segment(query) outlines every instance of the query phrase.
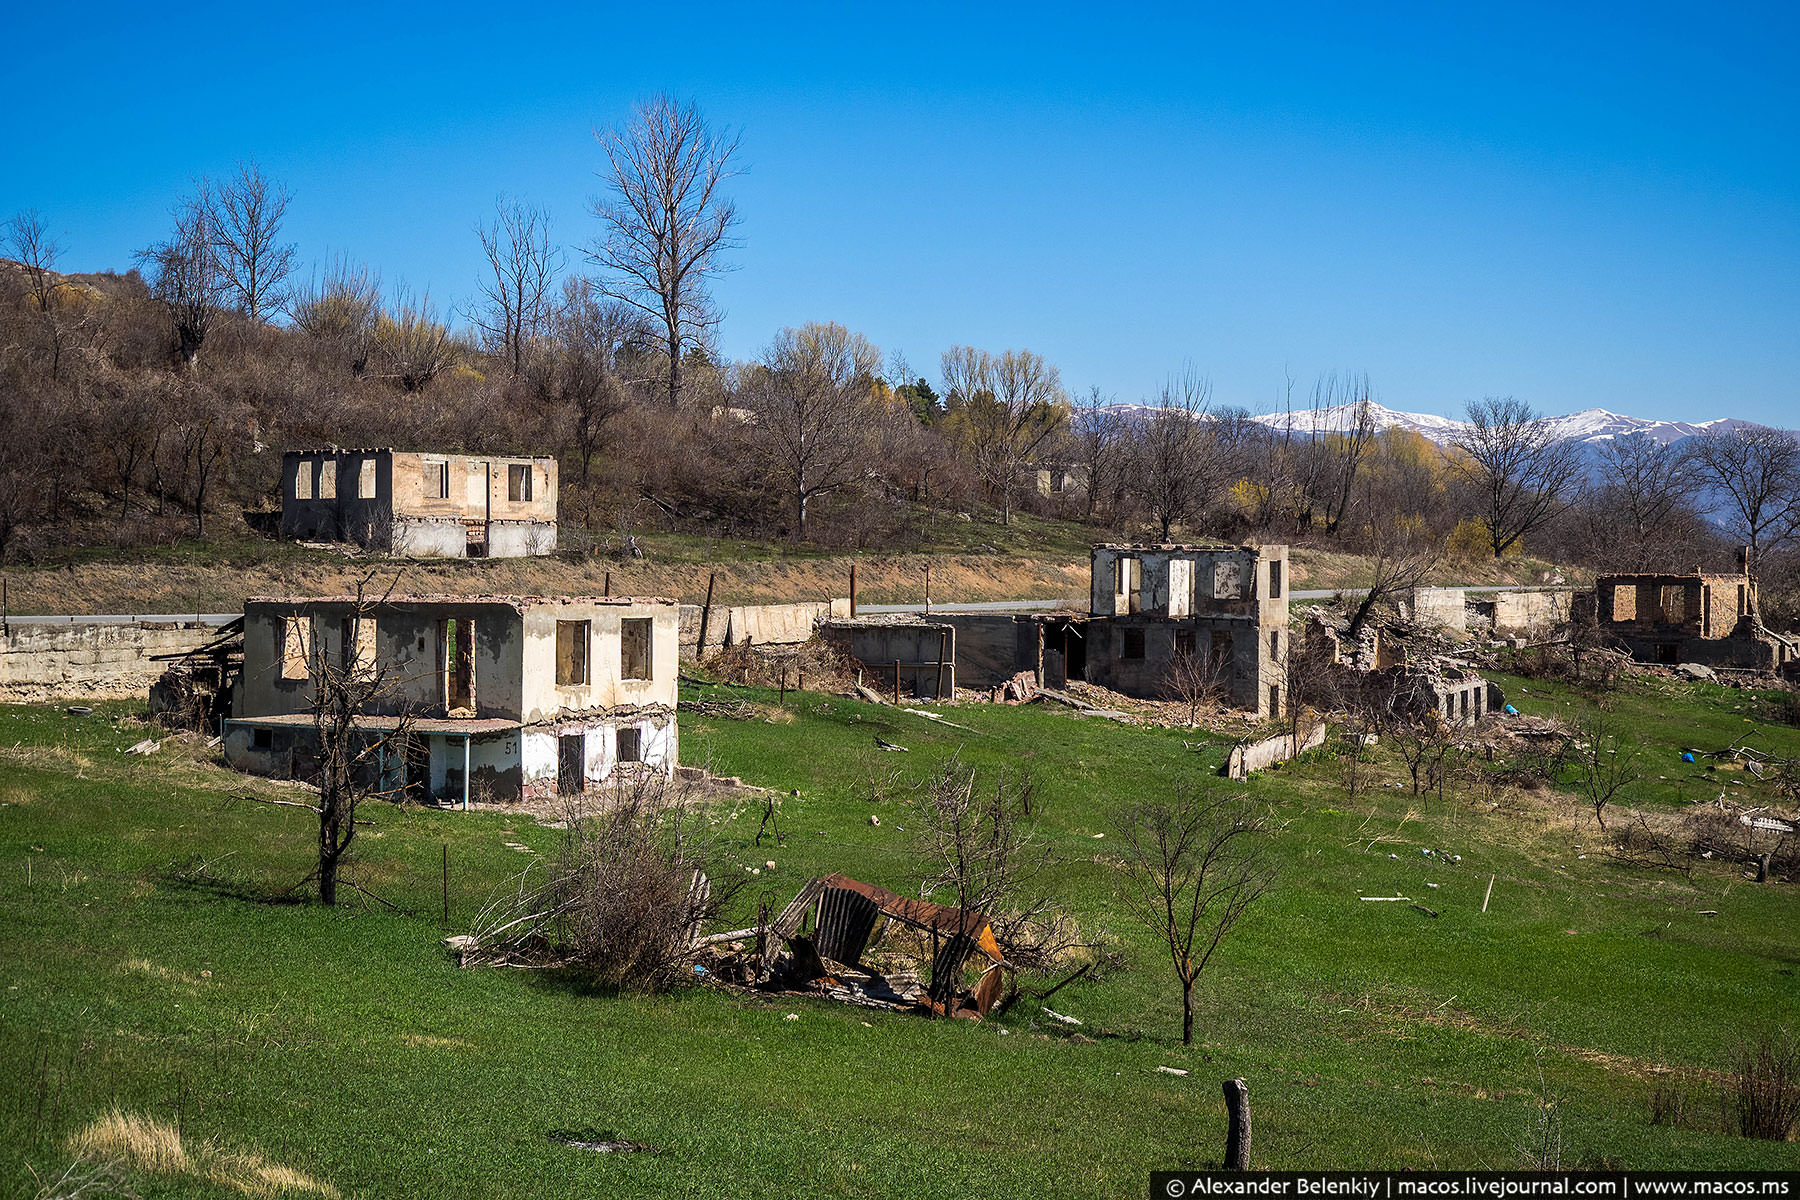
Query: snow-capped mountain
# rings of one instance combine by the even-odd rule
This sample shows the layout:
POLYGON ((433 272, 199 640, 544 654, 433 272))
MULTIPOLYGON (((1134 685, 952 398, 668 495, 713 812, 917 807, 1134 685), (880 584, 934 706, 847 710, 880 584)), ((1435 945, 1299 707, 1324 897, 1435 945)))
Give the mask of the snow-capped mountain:
MULTIPOLYGON (((1658 421, 1618 414, 1596 408, 1548 419, 1550 427, 1557 440, 1570 440, 1593 444, 1639 432, 1666 444, 1708 432, 1725 432, 1755 423, 1729 417, 1702 422, 1658 421)), ((1370 411, 1377 429, 1398 427, 1411 430, 1438 444, 1448 444, 1469 427, 1465 421, 1435 415, 1397 411, 1371 402, 1370 411)), ((1354 405, 1342 405, 1323 409, 1261 415, 1250 419, 1274 429, 1290 428, 1299 433, 1343 432, 1357 419, 1354 405)))

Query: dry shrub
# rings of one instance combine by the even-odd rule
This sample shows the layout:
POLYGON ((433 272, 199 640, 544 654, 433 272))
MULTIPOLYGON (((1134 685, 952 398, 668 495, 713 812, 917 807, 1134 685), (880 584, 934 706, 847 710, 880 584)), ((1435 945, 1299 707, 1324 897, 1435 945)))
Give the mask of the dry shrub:
POLYGON ((1685 1127, 1688 1122, 1689 1101, 1685 1086, 1676 1080, 1662 1079, 1656 1084, 1650 1099, 1650 1117, 1652 1125, 1677 1127, 1685 1127))
POLYGON ((856 676, 856 663, 838 647, 815 638, 797 647, 766 648, 743 644, 723 648, 705 660, 704 666, 718 679, 747 686, 780 687, 785 677, 786 686, 796 688, 804 681, 809 691, 846 691, 856 676))
POLYGON ((567 812, 561 844, 549 858, 548 877, 534 882, 529 871, 519 877, 516 893, 490 904, 478 918, 473 933, 479 951, 472 958, 577 968, 587 974, 596 988, 608 991, 657 991, 678 979, 700 926, 718 915, 743 884, 740 873, 722 873, 723 853, 699 834, 705 823, 689 812, 690 786, 646 772, 618 779, 600 795, 600 805, 567 812))
POLYGON ((1776 1033, 1764 1035, 1755 1044, 1741 1043, 1734 1057, 1732 1084, 1727 1100, 1736 1127, 1743 1137, 1780 1141, 1790 1140, 1800 1120, 1800 1046, 1785 1028, 1776 1033))
POLYGON ((75 1134, 68 1145, 71 1151, 92 1162, 121 1163, 148 1174, 202 1179, 256 1197, 274 1197, 297 1192, 336 1198, 338 1189, 295 1169, 270 1161, 254 1150, 230 1151, 209 1140, 188 1148, 177 1128, 141 1114, 126 1113, 114 1107, 75 1134))

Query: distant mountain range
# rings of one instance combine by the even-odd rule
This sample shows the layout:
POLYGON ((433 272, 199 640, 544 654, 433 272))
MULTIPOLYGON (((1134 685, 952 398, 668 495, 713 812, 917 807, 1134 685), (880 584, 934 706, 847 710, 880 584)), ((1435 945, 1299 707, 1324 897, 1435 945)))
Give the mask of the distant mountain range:
MULTIPOLYGON (((1739 427, 1755 427, 1757 423, 1735 418, 1723 418, 1702 422, 1658 421, 1618 414, 1597 408, 1550 418, 1550 425, 1557 439, 1582 442, 1591 445, 1640 432, 1666 445, 1707 432, 1728 432, 1739 427)), ((1467 422, 1437 415, 1396 411, 1371 402, 1370 410, 1378 430, 1396 427, 1413 431, 1438 445, 1447 445, 1468 428, 1467 422)), ((1277 431, 1290 426, 1296 433, 1309 434, 1346 431, 1356 419, 1354 405, 1342 405, 1318 410, 1304 409, 1293 412, 1258 415, 1250 419, 1277 431)), ((1111 405, 1111 410, 1129 416, 1146 416, 1156 412, 1154 406, 1135 404, 1111 405)))

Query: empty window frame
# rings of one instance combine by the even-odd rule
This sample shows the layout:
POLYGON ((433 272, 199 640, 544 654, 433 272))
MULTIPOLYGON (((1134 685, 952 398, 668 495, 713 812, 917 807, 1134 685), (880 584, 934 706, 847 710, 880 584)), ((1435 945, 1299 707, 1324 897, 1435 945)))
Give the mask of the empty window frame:
POLYGON ((1192 658, 1196 652, 1196 632, 1191 629, 1175 630, 1174 639, 1174 655, 1178 658, 1192 658))
POLYGON ((1140 559, 1130 556, 1121 556, 1115 560, 1115 612, 1137 613, 1141 610, 1141 590, 1142 568, 1140 559))
POLYGON ((374 667, 376 656, 376 622, 374 617, 345 617, 341 623, 340 640, 340 659, 343 669, 352 672, 367 672, 374 667))
POLYGON ((337 469, 338 465, 335 459, 323 461, 319 465, 319 472, 317 494, 319 499, 335 499, 337 495, 337 469))
POLYGON ((1279 661, 1281 653, 1281 634, 1279 630, 1271 630, 1269 636, 1269 654, 1271 659, 1279 661))
POLYGON ((585 686, 590 682, 589 661, 590 621, 556 621, 556 623, 556 686, 561 687, 585 686))
POLYGON ((1145 656, 1145 633, 1142 628, 1121 630, 1121 659, 1130 660, 1142 660, 1145 656))
POLYGON ((1210 633, 1209 656, 1210 669, 1215 673, 1221 673, 1226 670, 1233 656, 1234 647, 1232 634, 1227 631, 1214 629, 1210 633))
POLYGON ((513 464, 508 466, 508 501, 513 502, 530 502, 533 497, 533 470, 530 464, 513 464))
POLYGON ((274 747, 273 731, 265 727, 252 728, 250 740, 250 749, 254 751, 271 751, 274 747))
POLYGON ((1269 586, 1268 595, 1270 599, 1276 599, 1281 597, 1283 584, 1283 563, 1279 560, 1274 560, 1269 563, 1269 586))
POLYGON ((1217 562, 1214 567, 1214 576, 1213 599, 1241 599, 1243 595, 1243 568, 1241 562, 1217 562))
POLYGON ((650 618, 627 618, 621 621, 621 650, 620 671, 622 679, 643 681, 654 679, 652 642, 653 622, 650 618))
POLYGON ((474 652, 474 623, 471 618, 447 618, 440 623, 443 635, 440 644, 440 668, 443 680, 445 709, 448 713, 463 710, 472 712, 475 707, 474 652))
POLYGON ((296 615, 283 618, 280 630, 279 656, 281 665, 281 679, 293 681, 310 679, 311 673, 312 623, 310 617, 296 615))
POLYGON ((297 465, 294 487, 294 496, 296 500, 308 500, 314 497, 314 475, 317 469, 317 464, 302 459, 297 465))
POLYGON ((376 461, 372 458, 364 458, 359 465, 356 499, 373 499, 376 494, 376 461))
POLYGON ((616 737, 616 762, 621 764, 642 762, 643 739, 641 730, 635 727, 617 729, 616 737))
POLYGON ((422 466, 423 496, 428 499, 447 499, 449 495, 449 463, 445 461, 425 461, 422 466))

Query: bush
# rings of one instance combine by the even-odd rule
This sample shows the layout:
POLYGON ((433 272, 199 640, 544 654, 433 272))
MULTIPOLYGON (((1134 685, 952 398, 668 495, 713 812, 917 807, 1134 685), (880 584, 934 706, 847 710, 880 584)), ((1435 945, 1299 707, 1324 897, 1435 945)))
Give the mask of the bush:
POLYGON ((1745 1137, 1782 1141, 1792 1137, 1800 1117, 1800 1048, 1789 1031, 1784 1029, 1776 1034, 1765 1035, 1754 1044, 1741 1044, 1736 1054, 1728 1103, 1738 1131, 1745 1137))

